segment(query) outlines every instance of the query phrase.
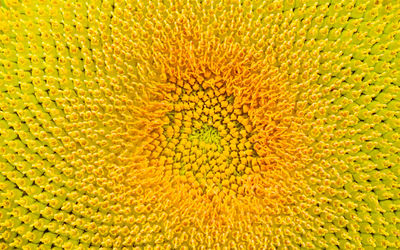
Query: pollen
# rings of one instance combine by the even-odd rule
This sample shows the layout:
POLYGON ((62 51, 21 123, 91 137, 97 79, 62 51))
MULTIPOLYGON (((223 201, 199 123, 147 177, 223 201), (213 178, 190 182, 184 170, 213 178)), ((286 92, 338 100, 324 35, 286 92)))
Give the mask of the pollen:
POLYGON ((50 0, 30 1, 2 0, 0 4, 0 249, 7 249, 319 249, 400 249, 400 243, 400 28, 400 4, 394 0, 273 0, 182 0, 172 1, 150 0, 101 0, 79 1, 50 0))

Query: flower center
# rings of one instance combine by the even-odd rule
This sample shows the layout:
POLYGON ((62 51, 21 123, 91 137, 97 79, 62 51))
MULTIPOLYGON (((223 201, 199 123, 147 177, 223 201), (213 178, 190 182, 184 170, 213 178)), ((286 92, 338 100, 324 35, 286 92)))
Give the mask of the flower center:
POLYGON ((222 151, 222 147, 220 144, 221 136, 219 135, 219 131, 214 127, 206 124, 202 124, 204 125, 199 129, 194 128, 196 129, 195 130, 190 136, 189 134, 189 140, 193 142, 195 140, 199 141, 199 144, 202 144, 202 149, 207 149, 206 145, 204 144, 213 144, 217 145, 217 149, 218 151, 222 151))
POLYGON ((258 169, 257 155, 250 142, 252 126, 249 122, 246 106, 235 104, 233 96, 227 96, 223 87, 214 81, 207 81, 202 84, 195 82, 191 85, 185 82, 182 87, 178 87, 171 97, 174 101, 173 110, 167 114, 170 122, 163 127, 163 134, 161 138, 165 138, 165 142, 160 141, 161 151, 160 156, 167 170, 172 171, 171 178, 189 183, 201 193, 216 192, 233 193, 243 193, 243 179, 258 169))

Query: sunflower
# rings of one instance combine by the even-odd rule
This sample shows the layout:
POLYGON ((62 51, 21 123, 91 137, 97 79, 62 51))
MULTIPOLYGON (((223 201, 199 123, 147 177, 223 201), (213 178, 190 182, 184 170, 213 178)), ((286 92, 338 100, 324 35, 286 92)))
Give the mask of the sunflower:
POLYGON ((131 0, 3 0, 0 4, 0 249, 347 249, 400 249, 400 5, 396 0, 131 0))

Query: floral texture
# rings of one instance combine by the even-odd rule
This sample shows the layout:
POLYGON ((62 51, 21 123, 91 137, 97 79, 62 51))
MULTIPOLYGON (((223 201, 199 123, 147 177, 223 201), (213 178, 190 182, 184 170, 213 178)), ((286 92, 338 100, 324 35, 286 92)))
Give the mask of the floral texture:
POLYGON ((400 245, 400 5, 397 0, 132 0, 20 0, 4 0, 0 8, 0 249, 121 249, 309 249, 399 249, 400 245))

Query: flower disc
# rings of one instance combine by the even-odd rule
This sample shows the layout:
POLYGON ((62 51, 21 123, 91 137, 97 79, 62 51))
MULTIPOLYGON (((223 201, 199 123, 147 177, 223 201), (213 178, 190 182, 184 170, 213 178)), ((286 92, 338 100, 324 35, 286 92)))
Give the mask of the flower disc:
POLYGON ((0 0, 0 249, 311 249, 400 249, 400 4, 395 0, 133 0, 37 0, 0 0))

